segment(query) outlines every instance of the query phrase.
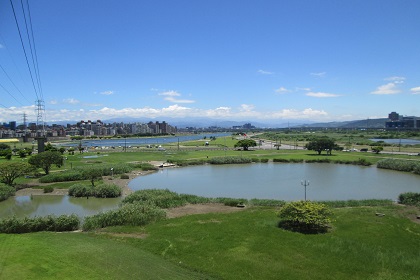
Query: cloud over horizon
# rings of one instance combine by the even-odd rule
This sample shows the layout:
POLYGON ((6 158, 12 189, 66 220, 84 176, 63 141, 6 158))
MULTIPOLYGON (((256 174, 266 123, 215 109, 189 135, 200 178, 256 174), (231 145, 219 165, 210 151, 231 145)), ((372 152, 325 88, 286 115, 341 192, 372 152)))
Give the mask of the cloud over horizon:
POLYGON ((388 95, 397 94, 401 92, 401 90, 399 90, 394 82, 392 82, 378 87, 375 91, 371 92, 371 94, 382 95, 388 95))
POLYGON ((165 100, 174 103, 183 103, 187 104, 191 103, 195 103, 195 101, 194 100, 182 99, 175 98, 181 96, 181 94, 175 91, 171 90, 172 91, 167 91, 157 94, 161 96, 165 96, 164 99, 165 100))

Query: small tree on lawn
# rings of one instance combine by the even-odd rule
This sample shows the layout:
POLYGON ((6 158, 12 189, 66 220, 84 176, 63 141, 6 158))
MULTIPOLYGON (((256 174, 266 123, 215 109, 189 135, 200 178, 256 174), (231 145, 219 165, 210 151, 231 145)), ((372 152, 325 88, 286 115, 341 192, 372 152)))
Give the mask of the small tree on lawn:
POLYGON ((33 171, 33 167, 28 164, 24 162, 8 162, 6 163, 1 163, 0 166, 0 182, 10 186, 13 186, 14 182, 15 179, 29 173, 33 171))
POLYGON ((238 141, 234 146, 235 148, 239 147, 243 148, 244 151, 248 150, 249 147, 253 147, 257 146, 257 145, 256 141, 249 139, 245 139, 238 141))
POLYGON ((313 234, 318 233, 323 233, 327 232, 330 221, 331 223, 330 217, 332 213, 326 205, 320 203, 316 203, 308 201, 299 201, 295 202, 291 202, 282 207, 278 215, 281 219, 279 223, 279 227, 287 230, 296 231, 296 232, 313 234))
POLYGON ((326 150, 327 152, 327 154, 331 154, 332 150, 336 148, 337 146, 334 141, 333 139, 326 137, 322 137, 311 141, 305 146, 308 150, 312 150, 318 152, 318 155, 320 155, 322 151, 326 150))
POLYGON ((57 167, 61 167, 63 164, 63 157, 60 152, 56 151, 46 151, 41 153, 34 155, 29 158, 28 163, 36 167, 37 168, 42 168, 47 175, 48 175, 51 167, 54 163, 57 167))
POLYGON ((377 147, 372 147, 372 151, 377 154, 379 154, 382 150, 383 152, 383 147, 381 146, 375 146, 377 147))

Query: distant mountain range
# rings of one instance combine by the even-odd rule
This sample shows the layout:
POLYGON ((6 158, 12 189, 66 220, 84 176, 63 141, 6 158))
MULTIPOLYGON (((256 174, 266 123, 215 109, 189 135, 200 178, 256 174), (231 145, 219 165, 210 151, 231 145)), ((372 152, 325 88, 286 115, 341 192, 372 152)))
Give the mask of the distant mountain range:
POLYGON ((376 119, 371 119, 357 120, 351 121, 335 122, 319 123, 315 123, 307 124, 296 126, 297 127, 309 127, 313 128, 317 127, 330 128, 385 128, 385 124, 388 120, 388 118, 380 118, 376 119))

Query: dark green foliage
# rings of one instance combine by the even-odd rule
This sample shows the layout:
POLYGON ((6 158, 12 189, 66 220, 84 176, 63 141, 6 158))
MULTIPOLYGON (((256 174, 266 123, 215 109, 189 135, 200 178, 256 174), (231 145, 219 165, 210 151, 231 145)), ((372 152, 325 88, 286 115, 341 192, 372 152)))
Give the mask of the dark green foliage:
POLYGON ((322 158, 324 159, 313 159, 305 160, 306 163, 331 163, 331 160, 327 158, 322 158))
POLYGON ((258 199, 254 198, 249 200, 248 203, 249 204, 253 206, 281 206, 285 205, 286 202, 282 200, 266 199, 258 199))
POLYGON ((0 164, 0 182, 4 183, 4 184, 12 186, 14 184, 14 180, 22 176, 31 172, 33 172, 33 167, 28 164, 24 162, 4 162, 0 164))
POLYGON ((59 172, 51 173, 40 178, 38 182, 45 183, 60 182, 84 180, 85 178, 82 173, 78 170, 70 170, 72 171, 59 172))
POLYGON ((377 162, 377 166, 378 168, 395 170, 400 171, 409 172, 413 172, 417 174, 420 174, 420 162, 416 161, 403 160, 393 159, 384 159, 377 162))
POLYGON ((170 191, 166 189, 144 189, 146 190, 141 190, 133 193, 124 198, 122 202, 124 204, 138 202, 148 202, 160 208, 169 208, 181 206, 185 205, 187 202, 185 198, 174 192, 170 191))
POLYGON ((54 188, 51 186, 46 186, 43 188, 43 192, 46 193, 50 193, 54 191, 54 188))
POLYGON ((108 198, 117 197, 121 196, 121 188, 114 184, 102 184, 94 187, 81 184, 76 184, 69 187, 69 194, 70 196, 79 197, 88 197, 92 196, 100 198, 108 198))
POLYGON ((69 191, 69 196, 80 197, 86 197, 93 196, 94 194, 94 189, 92 186, 88 186, 81 184, 76 184, 69 187, 68 193, 69 191))
POLYGON ((195 195, 185 194, 180 194, 181 199, 187 202, 188 203, 192 204, 207 203, 213 202, 213 200, 212 198, 208 198, 195 195))
POLYGON ((137 169, 141 169, 143 171, 155 170, 159 169, 155 166, 149 163, 135 163, 137 164, 132 164, 132 167, 137 169))
POLYGON ((206 163, 207 161, 203 159, 192 160, 174 159, 168 159, 167 162, 169 163, 176 164, 178 166, 187 166, 198 165, 202 165, 206 163))
POLYGON ((166 218, 166 212, 155 205, 151 203, 136 202, 134 203, 128 203, 123 205, 119 208, 115 210, 112 210, 92 216, 86 217, 82 228, 86 231, 107 227, 112 226, 128 225, 133 226, 142 226, 147 224, 153 222, 166 218))
POLYGON ((333 139, 326 137, 320 137, 311 141, 305 146, 308 150, 312 150, 318 152, 316 153, 321 154, 322 151, 326 151, 328 153, 326 154, 331 154, 332 150, 337 148, 337 146, 335 143, 333 139))
POLYGON ((215 202, 222 203, 226 206, 237 207, 235 206, 247 204, 247 199, 243 199, 229 198, 220 198, 220 197, 215 199, 215 202))
POLYGON ((420 193, 407 192, 405 193, 401 193, 398 198, 399 203, 407 205, 411 205, 418 206, 420 207, 420 193))
POLYGON ((103 185, 99 185, 94 188, 94 196, 100 198, 108 198, 117 197, 121 196, 121 188, 118 186, 114 184, 101 184, 103 185))
POLYGON ((15 188, 14 188, 10 186, 4 185, 0 185, 0 201, 3 201, 7 199, 15 194, 15 188))
POLYGON ((273 162, 280 163, 289 163, 290 161, 289 159, 281 158, 275 158, 274 157, 273 162))
POLYGON ((262 163, 268 163, 269 159, 265 158, 263 158, 259 161, 262 163))
POLYGON ((210 165, 211 164, 238 164, 251 163, 252 161, 252 160, 248 158, 238 157, 215 157, 209 160, 210 165))
POLYGON ((125 174, 121 174, 120 179, 129 179, 129 175, 125 174))
POLYGON ((63 163, 63 157, 60 152, 56 151, 46 151, 35 155, 33 155, 29 158, 28 163, 36 167, 37 168, 42 168, 47 176, 49 173, 50 169, 53 164, 57 166, 57 167, 61 167, 63 163))
POLYGON ((44 231, 53 231, 57 232, 66 231, 72 231, 78 229, 80 222, 78 216, 74 215, 62 215, 57 217, 51 215, 43 217, 28 218, 28 217, 21 219, 14 217, 0 220, 0 233, 24 233, 44 231))
POLYGON ((246 151, 250 148, 248 147, 253 147, 257 146, 257 145, 256 141, 249 139, 243 139, 234 144, 235 149, 236 148, 239 147, 243 148, 244 151, 246 151))
POLYGON ((324 233, 328 231, 330 220, 332 213, 326 205, 321 203, 316 203, 308 201, 297 201, 288 203, 281 208, 278 215, 280 218, 279 227, 288 230, 303 233, 309 234, 324 233))

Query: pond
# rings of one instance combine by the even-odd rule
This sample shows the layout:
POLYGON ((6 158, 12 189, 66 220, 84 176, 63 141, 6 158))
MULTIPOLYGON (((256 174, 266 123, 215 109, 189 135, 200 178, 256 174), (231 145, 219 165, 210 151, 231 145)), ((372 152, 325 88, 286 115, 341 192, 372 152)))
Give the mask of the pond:
POLYGON ((158 172, 150 175, 136 178, 129 183, 129 187, 134 190, 149 188, 167 188, 175 192, 192 194, 209 197, 255 198, 268 199, 295 200, 304 199, 304 188, 301 184, 301 180, 309 180, 310 184, 307 188, 307 198, 311 200, 338 200, 361 199, 388 199, 397 200, 399 194, 403 192, 420 192, 420 176, 412 174, 380 169, 373 167, 366 167, 332 164, 296 164, 274 163, 263 163, 259 164, 231 165, 216 166, 210 165, 181 168, 162 169, 158 172))
MULTIPOLYGON (((420 192, 420 176, 408 173, 379 169, 375 167, 364 167, 347 165, 327 164, 318 164, 259 163, 261 164, 227 165, 208 165, 179 168, 164 168, 153 174, 138 177, 131 181, 128 186, 134 190, 150 188, 167 188, 176 192, 211 197, 278 199, 287 201, 304 199, 304 188, 301 184, 301 180, 309 180, 309 186, 307 186, 307 199, 312 200, 384 199, 397 200, 399 194, 403 192, 420 192)), ((42 195, 30 197, 13 197, 0 203, 0 218, 15 215, 19 217, 30 216, 44 216, 50 214, 58 215, 75 213, 81 217, 94 214, 118 207, 121 198, 102 199, 98 198, 75 198, 67 196, 53 196, 42 195)))
POLYGON ((420 144, 420 140, 410 139, 369 139, 376 142, 380 142, 381 141, 388 144, 406 145, 415 145, 420 144))
POLYGON ((70 214, 74 213, 80 217, 91 215, 112 209, 117 208, 122 198, 96 198, 90 197, 89 199, 83 198, 76 198, 67 196, 51 195, 36 195, 31 197, 27 196, 12 197, 0 203, 0 218, 16 216, 19 217, 25 217, 44 216, 53 214, 56 215, 70 214))

